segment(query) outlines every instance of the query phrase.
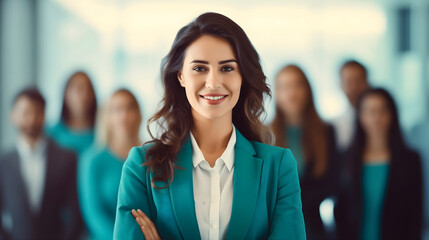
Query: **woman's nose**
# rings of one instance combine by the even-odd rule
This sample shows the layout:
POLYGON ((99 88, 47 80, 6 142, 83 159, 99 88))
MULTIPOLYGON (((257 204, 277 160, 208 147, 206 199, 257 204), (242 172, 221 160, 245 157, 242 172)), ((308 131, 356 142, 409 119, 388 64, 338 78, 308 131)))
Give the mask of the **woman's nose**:
POLYGON ((212 71, 208 73, 206 80, 206 84, 205 84, 207 88, 219 88, 221 85, 222 84, 220 76, 215 72, 217 71, 212 71))

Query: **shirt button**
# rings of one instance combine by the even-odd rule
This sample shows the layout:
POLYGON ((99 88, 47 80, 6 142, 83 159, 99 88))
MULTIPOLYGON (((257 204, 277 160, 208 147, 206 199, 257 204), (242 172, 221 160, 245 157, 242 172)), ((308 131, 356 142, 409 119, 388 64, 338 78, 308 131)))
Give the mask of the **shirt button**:
POLYGON ((211 227, 212 229, 216 229, 217 227, 217 225, 216 224, 212 224, 211 227))

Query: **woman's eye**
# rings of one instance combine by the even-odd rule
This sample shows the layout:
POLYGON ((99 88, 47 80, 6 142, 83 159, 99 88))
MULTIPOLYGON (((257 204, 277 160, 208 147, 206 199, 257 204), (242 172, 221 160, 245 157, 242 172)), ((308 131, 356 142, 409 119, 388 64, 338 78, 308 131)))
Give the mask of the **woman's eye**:
POLYGON ((224 66, 226 67, 222 67, 221 71, 226 72, 230 72, 234 70, 234 68, 229 66, 224 66))
POLYGON ((208 70, 204 67, 196 66, 198 67, 194 67, 193 70, 199 72, 203 72, 208 70))

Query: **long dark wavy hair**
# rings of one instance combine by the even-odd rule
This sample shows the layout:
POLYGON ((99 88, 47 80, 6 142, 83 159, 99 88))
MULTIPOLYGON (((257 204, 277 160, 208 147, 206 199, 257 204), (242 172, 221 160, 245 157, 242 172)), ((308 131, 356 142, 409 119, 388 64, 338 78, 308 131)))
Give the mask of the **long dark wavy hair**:
POLYGON ((403 156, 403 153, 410 151, 406 144, 401 130, 397 107, 393 98, 389 92, 382 88, 374 88, 363 93, 358 103, 356 122, 355 134, 351 144, 345 155, 348 168, 348 173, 354 176, 358 176, 355 174, 360 174, 363 162, 363 153, 366 143, 367 135, 364 130, 360 120, 363 102, 368 96, 379 96, 383 98, 387 105, 391 118, 391 123, 388 135, 388 146, 391 157, 391 162, 400 161, 397 156, 403 156))
POLYGON ((91 128, 93 128, 95 124, 97 108, 97 103, 95 91, 93 85, 89 76, 86 72, 82 71, 78 71, 71 74, 71 75, 68 79, 65 86, 63 96, 64 96, 63 101, 61 113, 61 121, 65 123, 65 124, 69 124, 70 118, 70 110, 68 105, 67 104, 65 96, 68 89, 70 85, 75 78, 75 77, 80 75, 87 79, 91 92, 91 102, 88 111, 88 116, 91 128))
POLYGON ((182 69, 186 48, 203 35, 210 35, 222 38, 228 41, 234 50, 238 63, 243 82, 238 102, 233 109, 232 118, 233 124, 243 135, 246 139, 266 143, 270 141, 271 134, 261 121, 265 114, 265 110, 263 105, 264 95, 271 97, 271 93, 266 81, 266 77, 263 72, 258 54, 242 28, 226 16, 216 13, 204 13, 187 25, 180 29, 167 56, 163 59, 161 67, 161 79, 165 90, 160 109, 148 122, 147 127, 152 140, 144 144, 154 143, 147 151, 145 166, 155 174, 151 184, 156 188, 155 181, 169 182, 163 188, 167 187, 174 179, 174 172, 177 167, 175 163, 176 157, 188 136, 193 124, 190 105, 187 99, 184 88, 178 83, 178 72, 182 69), (162 132, 159 137, 154 137, 149 127, 154 121, 162 132))
MULTIPOLYGON (((280 70, 277 76, 285 71, 292 71, 298 75, 305 89, 307 97, 302 119, 303 119, 302 127, 303 131, 302 143, 304 155, 304 162, 307 164, 312 164, 312 175, 316 178, 322 177, 326 170, 329 156, 327 138, 327 126, 320 117, 315 107, 313 95, 309 80, 302 69, 296 65, 287 65, 280 70)), ((276 139, 275 142, 276 146, 284 147, 288 147, 288 140, 285 135, 285 131, 287 124, 282 111, 277 105, 276 110, 276 114, 271 126, 273 132, 276 139)))

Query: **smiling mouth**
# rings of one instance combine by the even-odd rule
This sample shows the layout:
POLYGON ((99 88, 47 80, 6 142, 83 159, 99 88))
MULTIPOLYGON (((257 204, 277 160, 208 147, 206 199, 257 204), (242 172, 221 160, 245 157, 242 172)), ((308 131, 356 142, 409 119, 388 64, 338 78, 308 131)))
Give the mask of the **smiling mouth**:
POLYGON ((225 101, 226 97, 228 97, 228 95, 212 94, 208 95, 200 95, 201 98, 204 99, 205 102, 210 105, 218 105, 225 101))
POLYGON ((200 97, 201 97, 208 100, 215 101, 222 99, 227 97, 227 95, 212 96, 208 96, 200 95, 200 97))

